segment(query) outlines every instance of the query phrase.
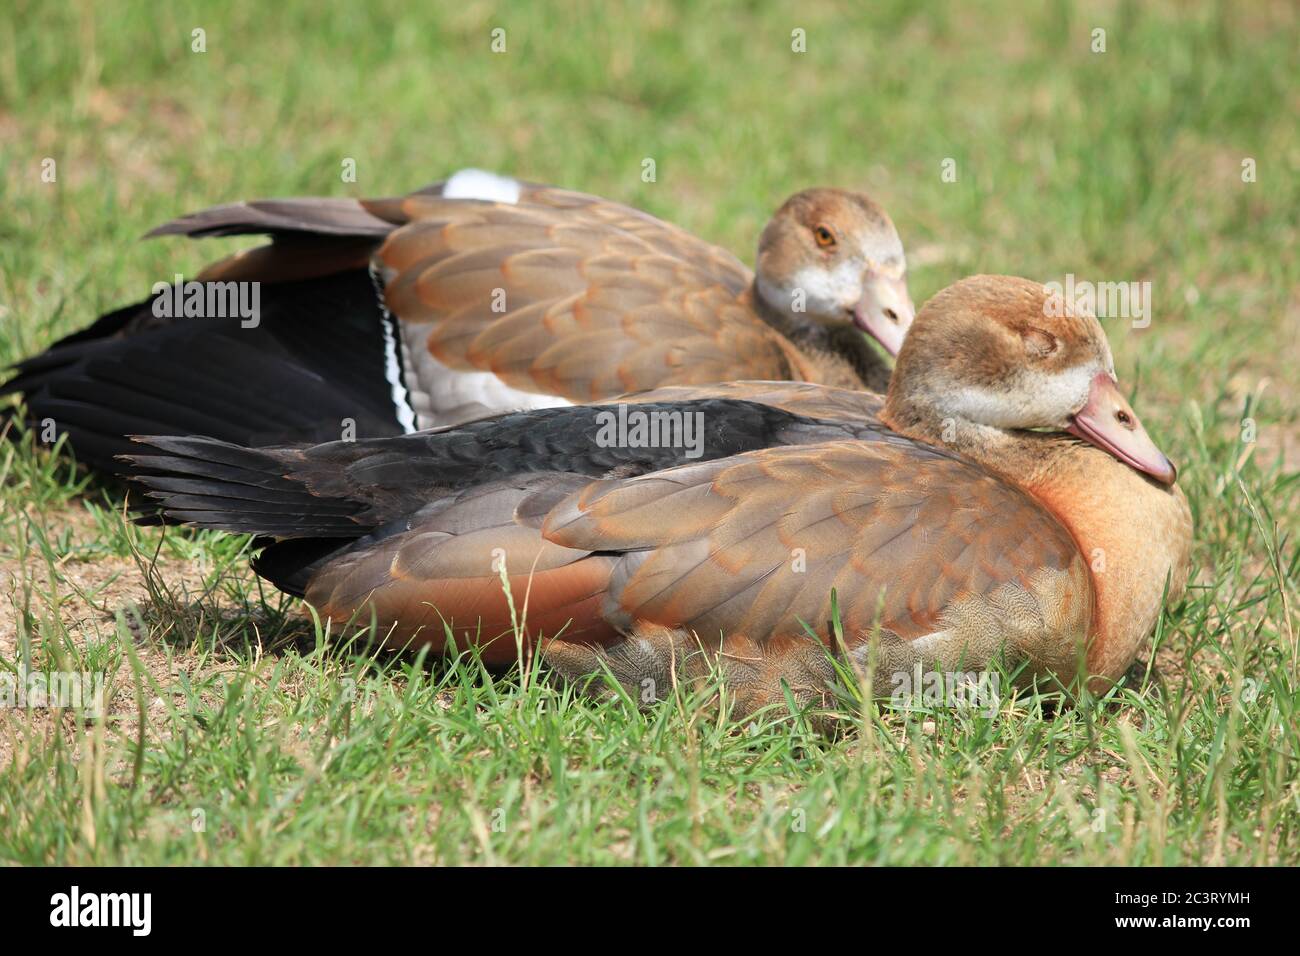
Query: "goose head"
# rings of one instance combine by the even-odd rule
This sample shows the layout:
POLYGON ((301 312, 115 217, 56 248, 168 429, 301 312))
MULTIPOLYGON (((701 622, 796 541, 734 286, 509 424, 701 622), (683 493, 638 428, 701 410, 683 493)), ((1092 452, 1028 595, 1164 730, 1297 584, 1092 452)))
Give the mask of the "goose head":
POLYGON ((1165 486, 1174 484, 1177 469, 1151 439, 1120 389, 1109 344, 1097 318, 1074 308, 1036 282, 1008 276, 974 276, 947 287, 924 305, 900 351, 890 388, 884 416, 897 428, 940 444, 955 444, 961 450, 996 459, 997 435, 1026 430, 1070 433, 1165 486))
POLYGON ((893 223, 883 209, 864 194, 829 188, 815 188, 796 193, 779 208, 762 233, 758 250, 755 285, 759 297, 769 309, 796 325, 811 322, 824 327, 851 325, 872 336, 890 355, 897 355, 915 313, 906 282, 906 265, 902 244, 893 223))

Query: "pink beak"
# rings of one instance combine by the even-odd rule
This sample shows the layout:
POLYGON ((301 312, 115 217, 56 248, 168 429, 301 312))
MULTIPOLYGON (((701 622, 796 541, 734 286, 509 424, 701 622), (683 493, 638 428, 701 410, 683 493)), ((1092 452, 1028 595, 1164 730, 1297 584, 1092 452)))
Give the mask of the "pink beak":
POLYGON ((1176 467, 1156 446, 1121 393, 1116 382, 1109 374, 1102 372, 1093 379, 1087 401, 1083 408, 1072 416, 1068 432, 1106 451, 1122 462, 1166 485, 1172 485, 1177 477, 1176 467))
POLYGON ((870 335, 892 356, 897 356, 905 336, 915 316, 915 309, 909 294, 905 276, 891 277, 868 272, 863 285, 863 293, 853 310, 853 321, 858 328, 870 335))

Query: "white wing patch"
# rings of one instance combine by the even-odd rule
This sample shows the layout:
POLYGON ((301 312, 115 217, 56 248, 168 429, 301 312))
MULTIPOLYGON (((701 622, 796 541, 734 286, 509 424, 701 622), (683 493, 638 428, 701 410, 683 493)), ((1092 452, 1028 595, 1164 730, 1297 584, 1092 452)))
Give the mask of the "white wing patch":
POLYGON ((442 192, 443 199, 471 199, 512 204, 517 204, 521 194, 521 186, 516 180, 478 169, 469 168, 456 172, 445 182, 442 192))
POLYGON ((386 378, 389 383, 396 413, 399 423, 407 434, 416 430, 414 411, 409 402, 409 393, 402 383, 399 364, 396 339, 393 333, 391 320, 385 308, 385 319, 382 324, 384 339, 386 371, 386 378))
POLYGON ((382 314, 381 327, 384 340, 385 368, 385 377, 390 386, 396 417, 404 432, 408 434, 416 430, 415 414, 409 400, 409 392, 403 383, 396 339, 394 329, 396 322, 385 304, 383 286, 373 263, 369 271, 382 314))
POLYGON ((398 323, 402 338, 402 359, 411 402, 421 429, 454 425, 505 412, 567 406, 573 404, 562 397, 521 391, 508 385, 492 372, 453 370, 437 360, 425 346, 432 324, 398 323))

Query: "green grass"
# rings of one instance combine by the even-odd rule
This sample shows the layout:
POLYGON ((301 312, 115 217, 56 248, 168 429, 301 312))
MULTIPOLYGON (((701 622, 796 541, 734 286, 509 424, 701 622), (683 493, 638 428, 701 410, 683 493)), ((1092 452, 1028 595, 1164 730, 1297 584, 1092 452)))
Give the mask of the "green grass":
POLYGON ((1107 322, 1121 376, 1147 426, 1177 462, 1197 520, 1193 586, 1160 622, 1153 670, 1105 699, 1046 710, 1035 697, 1004 700, 996 714, 907 714, 869 703, 846 738, 826 741, 783 713, 739 729, 683 698, 644 714, 620 703, 590 704, 529 674, 489 675, 470 658, 439 663, 342 646, 247 570, 245 538, 136 529, 122 522, 119 499, 28 441, 0 446, 0 673, 31 666, 107 673, 108 714, 0 709, 0 860, 27 863, 710 863, 1300 863, 1300 736, 1296 519, 1300 511, 1299 280, 1300 132, 1295 125, 1297 14, 1290 3, 935 4, 641 3, 618 15, 604 5, 412 4, 78 4, 9 1, 0 46, 0 364, 21 358, 178 271, 188 274, 239 243, 135 242, 146 229, 181 212, 240 197, 398 194, 470 164, 609 195, 669 218, 750 258, 758 229, 785 194, 814 183, 864 188, 890 208, 911 253, 917 302, 961 276, 978 271, 1154 283, 1155 314, 1145 331, 1107 322), (490 53, 490 29, 506 28, 507 53, 490 53), (1107 29, 1107 52, 1090 52, 1092 28, 1107 29), (207 30, 207 53, 189 51, 193 28, 207 30), (345 157, 357 159, 358 183, 340 182, 345 157), (807 31, 807 54, 790 52, 794 28, 807 31), (57 161, 57 183, 40 181, 43 158, 57 161), (957 160, 958 182, 941 181, 943 159, 957 160), (641 181, 642 159, 656 160, 657 181, 641 181), (1257 161, 1257 182, 1241 181, 1244 158, 1257 161))

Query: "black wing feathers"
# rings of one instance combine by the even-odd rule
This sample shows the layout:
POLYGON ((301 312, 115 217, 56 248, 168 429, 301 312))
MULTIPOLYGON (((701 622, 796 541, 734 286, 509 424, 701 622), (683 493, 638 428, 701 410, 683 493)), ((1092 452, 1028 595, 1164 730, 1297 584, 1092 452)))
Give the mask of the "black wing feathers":
POLYGON ((17 376, 0 386, 0 395, 22 392, 31 424, 51 418, 81 461, 108 472, 121 470, 115 457, 136 450, 123 436, 131 434, 201 434, 245 445, 267 445, 299 440, 326 441, 341 437, 349 426, 359 438, 401 434, 386 371, 381 315, 371 280, 363 270, 310 281, 262 285, 259 323, 246 329, 239 318, 156 318, 149 301, 106 315, 88 329, 60 341, 44 353, 17 366, 17 376))
POLYGON ((866 436, 880 431, 877 424, 818 422, 746 400, 708 400, 628 406, 630 411, 698 414, 703 425, 697 456, 688 448, 641 447, 604 441, 605 415, 618 415, 618 406, 577 406, 516 413, 448 429, 366 441, 338 441, 315 446, 249 448, 204 437, 148 437, 135 440, 156 450, 128 454, 131 477, 146 487, 170 518, 204 527, 282 537, 358 537, 462 489, 530 473, 570 474, 594 478, 635 476, 694 461, 715 459, 771 446, 866 436))

